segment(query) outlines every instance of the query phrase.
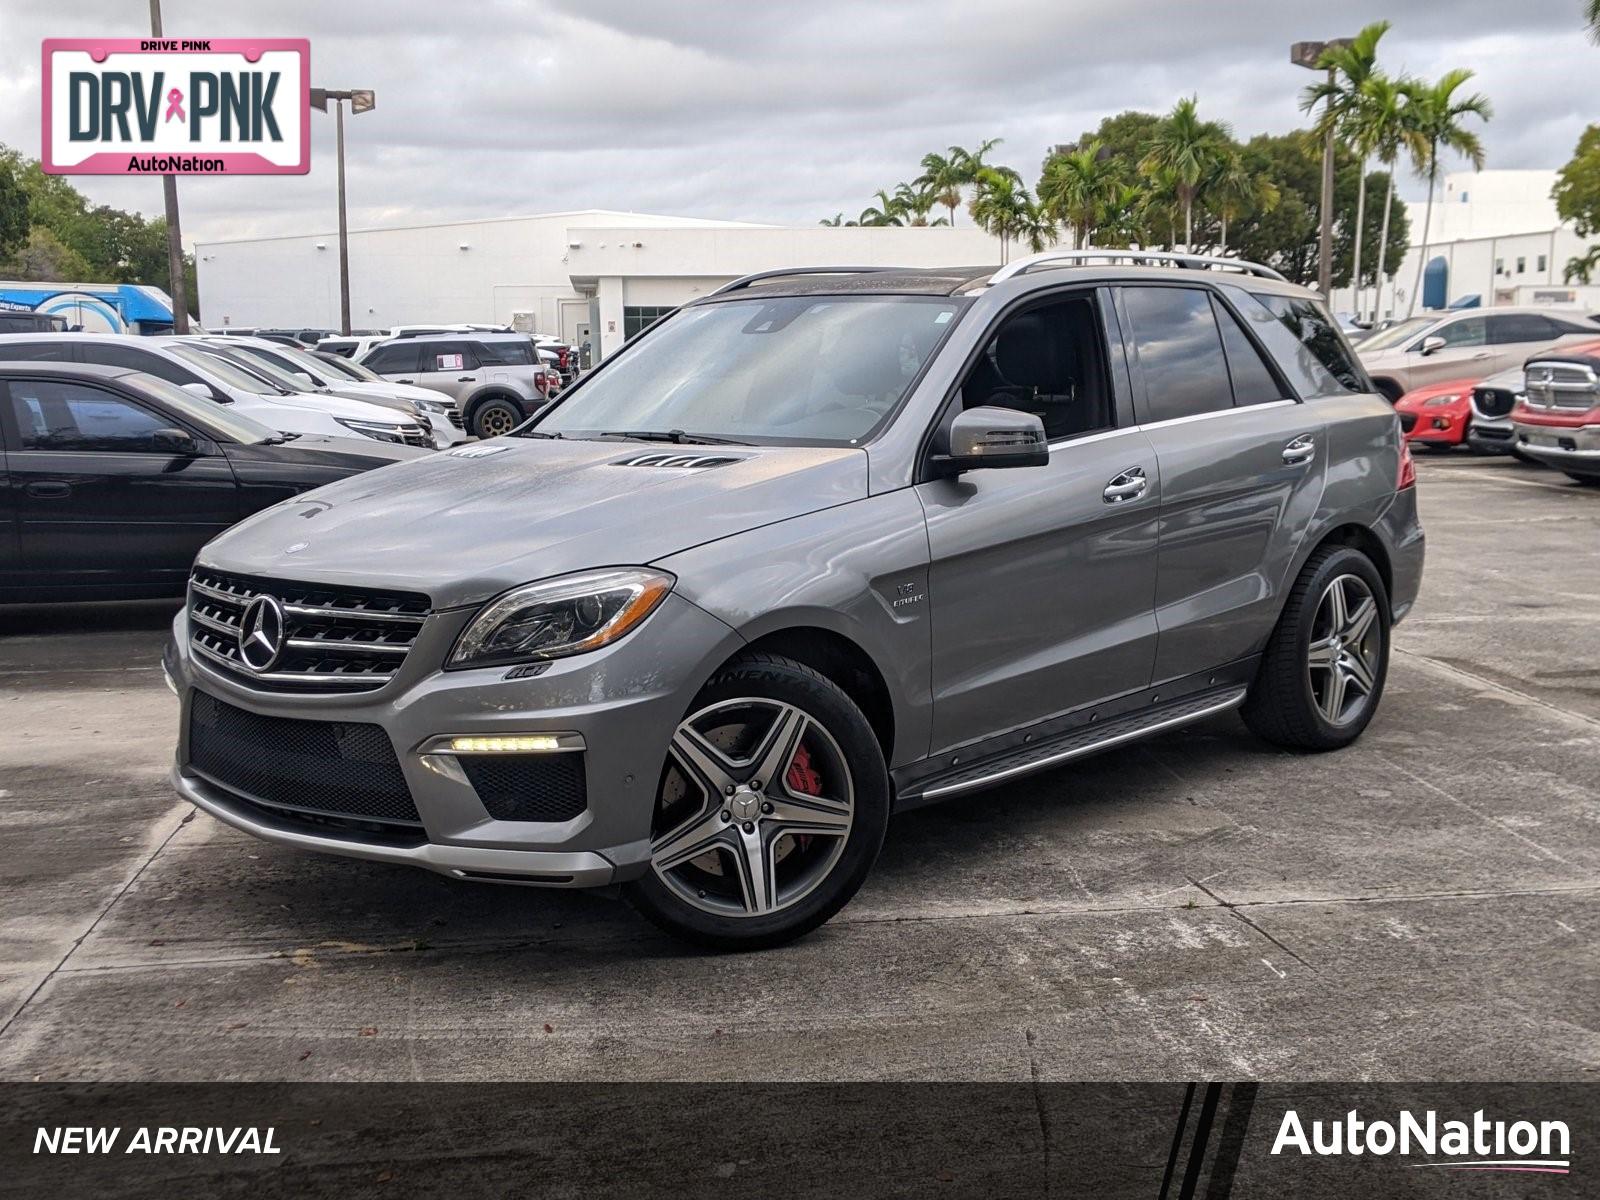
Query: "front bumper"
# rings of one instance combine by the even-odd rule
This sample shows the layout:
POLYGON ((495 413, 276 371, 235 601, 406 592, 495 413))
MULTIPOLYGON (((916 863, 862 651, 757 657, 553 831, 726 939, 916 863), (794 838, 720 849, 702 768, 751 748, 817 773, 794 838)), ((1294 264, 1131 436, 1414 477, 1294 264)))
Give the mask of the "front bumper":
POLYGON ((651 820, 667 744, 705 678, 743 643, 729 627, 675 594, 637 630, 603 651, 552 662, 537 676, 510 679, 505 667, 444 672, 437 669, 475 609, 433 613, 394 678, 370 693, 318 695, 260 691, 243 685, 190 652, 187 611, 178 615, 162 666, 181 702, 178 746, 171 778, 177 792, 218 819, 264 840, 300 849, 417 866, 455 877, 547 886, 594 887, 637 877, 647 869, 651 820), (422 827, 412 845, 366 836, 359 829, 315 828, 247 793, 220 784, 190 765, 190 714, 197 691, 261 717, 378 725, 389 738, 422 827), (424 746, 441 736, 514 734, 578 734, 584 745, 587 806, 568 821, 503 820, 492 817, 454 756, 424 746))
POLYGON ((1510 453, 1514 444, 1515 432, 1513 424, 1509 417, 1497 418, 1485 418, 1474 412, 1466 433, 1466 441, 1474 449, 1499 453, 1510 453))
POLYGON ((1560 469, 1582 474, 1600 474, 1600 424, 1564 424, 1533 422, 1519 420, 1514 423, 1516 449, 1530 457, 1560 469))

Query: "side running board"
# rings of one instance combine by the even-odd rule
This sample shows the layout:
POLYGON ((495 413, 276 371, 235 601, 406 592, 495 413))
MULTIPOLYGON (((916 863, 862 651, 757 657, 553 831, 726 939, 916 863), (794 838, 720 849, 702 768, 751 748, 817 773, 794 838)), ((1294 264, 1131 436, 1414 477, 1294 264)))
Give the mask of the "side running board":
POLYGON ((927 778, 905 789, 899 797, 899 807, 909 807, 976 790, 1183 725, 1238 707, 1244 701, 1247 688, 1238 686, 1188 696, 1179 701, 1094 724, 1081 725, 1049 739, 964 764, 960 768, 927 778))

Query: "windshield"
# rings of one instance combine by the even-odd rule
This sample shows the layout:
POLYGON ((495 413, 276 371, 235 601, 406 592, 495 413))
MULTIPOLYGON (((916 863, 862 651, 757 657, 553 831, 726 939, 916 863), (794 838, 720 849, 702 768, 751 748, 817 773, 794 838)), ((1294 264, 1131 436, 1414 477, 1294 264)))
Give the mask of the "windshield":
POLYGON ((1438 321, 1439 317, 1414 317, 1402 321, 1359 342, 1359 350, 1364 353, 1375 350, 1389 349, 1404 343, 1438 321))
POLYGON ((279 374, 287 375, 304 387, 309 379, 311 387, 327 387, 330 383, 330 373, 323 363, 308 352, 298 348, 280 344, 269 350, 263 347, 243 346, 238 348, 265 365, 269 376, 276 379, 279 374))
POLYGON ((244 346, 210 347, 206 349, 226 359, 243 370, 265 379, 279 388, 289 392, 306 393, 316 391, 316 385, 294 375, 267 359, 256 348, 244 346))
POLYGON ((962 303, 946 297, 803 296, 747 299, 684 308, 584 384, 526 433, 578 436, 612 433, 674 434, 689 442, 696 436, 809 444, 853 444, 865 438, 891 413, 951 327, 962 303))
POLYGON ((266 426, 214 402, 201 399, 168 380, 142 373, 135 373, 132 377, 142 389, 156 396, 168 407, 214 435, 236 443, 250 445, 278 439, 278 435, 266 426))
POLYGON ((386 383, 383 378, 360 364, 334 355, 331 359, 316 359, 319 365, 327 374, 341 374, 359 381, 386 383))
POLYGON ((280 395, 289 390, 278 386, 238 366, 223 354, 195 345, 170 344, 167 348, 177 358, 231 388, 260 395, 280 395))

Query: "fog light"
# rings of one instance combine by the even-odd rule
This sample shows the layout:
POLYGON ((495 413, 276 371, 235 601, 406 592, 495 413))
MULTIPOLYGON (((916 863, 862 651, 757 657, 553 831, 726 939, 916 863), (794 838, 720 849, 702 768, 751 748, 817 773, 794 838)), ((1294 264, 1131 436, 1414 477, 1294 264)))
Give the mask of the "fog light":
POLYGON ((449 749, 456 753, 516 753, 553 752, 561 749, 560 739, 553 735, 504 735, 500 736, 464 736, 450 738, 449 749))

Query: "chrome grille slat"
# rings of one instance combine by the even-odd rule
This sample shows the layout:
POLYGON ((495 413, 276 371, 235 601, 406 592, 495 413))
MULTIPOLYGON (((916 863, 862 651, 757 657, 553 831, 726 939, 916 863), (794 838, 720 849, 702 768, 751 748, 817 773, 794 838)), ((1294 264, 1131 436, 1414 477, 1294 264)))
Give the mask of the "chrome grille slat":
POLYGON ((1600 375, 1591 367, 1569 362, 1535 361, 1527 365, 1525 376, 1527 388, 1526 402, 1530 408, 1548 409, 1559 408, 1582 411, 1600 405, 1600 375))
POLYGON ((237 683, 267 690, 371 690, 385 685, 400 668, 430 614, 428 597, 415 594, 236 576, 198 567, 191 578, 188 612, 191 623, 190 642, 196 656, 237 683), (273 597, 283 615, 282 644, 277 658, 255 671, 239 651, 239 632, 252 601, 261 596, 273 597))

